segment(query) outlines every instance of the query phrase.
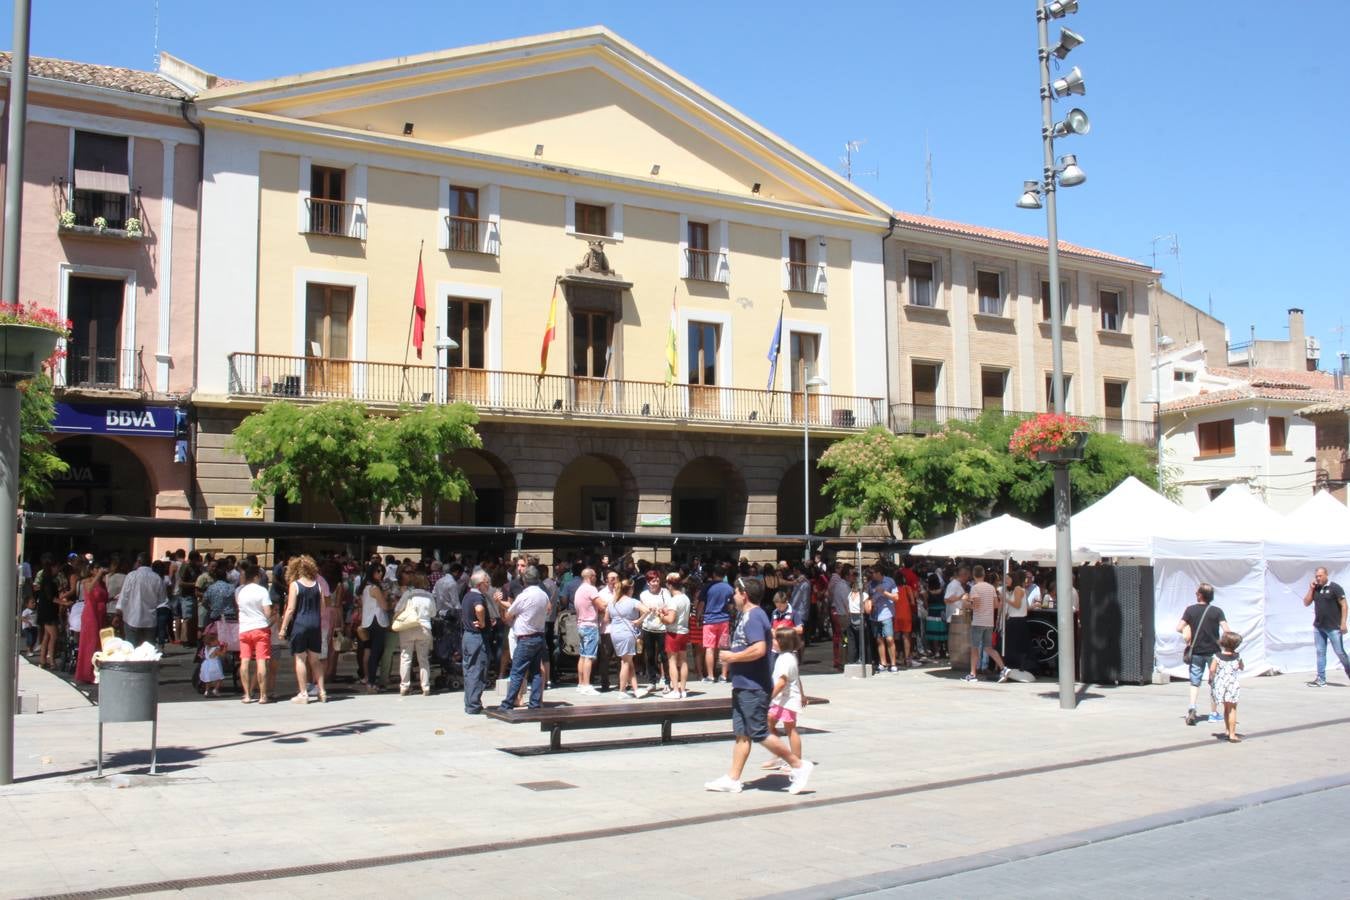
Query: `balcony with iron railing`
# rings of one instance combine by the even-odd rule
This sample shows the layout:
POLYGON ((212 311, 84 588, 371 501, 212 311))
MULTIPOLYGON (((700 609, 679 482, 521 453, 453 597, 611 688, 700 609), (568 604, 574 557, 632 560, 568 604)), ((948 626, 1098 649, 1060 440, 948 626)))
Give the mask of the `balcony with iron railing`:
POLYGON ((495 254, 493 236, 494 224, 492 220, 458 216, 445 215, 447 244, 444 249, 461 252, 495 254))
POLYGON ((307 214, 306 231, 311 234, 365 239, 365 204, 339 200, 311 197, 305 197, 307 214))
POLYGON ((66 356, 59 371, 58 386, 71 390, 81 391, 90 390, 127 390, 141 392, 147 389, 149 379, 144 367, 143 352, 138 348, 105 349, 100 347, 91 352, 78 350, 66 356))
POLYGON ((788 278, 788 289, 792 291, 812 293, 817 292, 816 281, 816 274, 817 266, 806 262, 795 261, 786 262, 788 278))
POLYGON ((698 281, 725 283, 728 279, 726 271, 726 254, 719 250, 713 250, 689 247, 685 249, 687 272, 687 279, 698 281))
POLYGON ((465 402, 484 412, 502 415, 516 414, 552 418, 593 418, 639 422, 660 421, 733 425, 739 428, 769 429, 809 425, 826 429, 858 431, 885 422, 884 402, 879 398, 813 393, 807 398, 792 392, 581 377, 324 358, 236 352, 229 356, 229 392, 238 398, 312 400, 353 399, 372 404, 465 402))
POLYGON ((64 235, 128 239, 136 242, 143 238, 144 217, 139 189, 125 193, 85 189, 71 186, 63 177, 52 182, 56 200, 58 232, 64 235))
MULTIPOLYGON (((897 433, 923 435, 935 433, 951 422, 974 422, 988 410, 975 408, 905 403, 890 404, 889 429, 897 433)), ((1115 434, 1132 443, 1154 443, 1156 439, 1156 424, 1151 420, 1080 416, 1097 432, 1115 434)), ((1005 417, 1021 419, 1038 414, 1033 412, 1013 411, 998 411, 1005 417)))

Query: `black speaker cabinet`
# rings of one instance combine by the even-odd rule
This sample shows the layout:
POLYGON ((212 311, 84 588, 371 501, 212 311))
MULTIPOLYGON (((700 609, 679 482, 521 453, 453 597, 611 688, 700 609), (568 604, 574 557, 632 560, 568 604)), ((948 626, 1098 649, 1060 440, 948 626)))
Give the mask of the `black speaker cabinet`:
POLYGON ((1092 683, 1149 684, 1152 678, 1155 640, 1153 571, 1151 566, 1088 566, 1079 570, 1079 583, 1081 632, 1079 652, 1081 681, 1092 683))

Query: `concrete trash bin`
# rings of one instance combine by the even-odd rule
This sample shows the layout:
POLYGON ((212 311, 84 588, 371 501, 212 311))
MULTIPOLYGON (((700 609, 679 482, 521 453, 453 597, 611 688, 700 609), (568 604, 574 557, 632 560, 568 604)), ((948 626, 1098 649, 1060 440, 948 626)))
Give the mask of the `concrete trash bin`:
POLYGON ((159 660, 147 661, 126 661, 104 661, 99 663, 99 710, 97 775, 102 776, 103 728, 104 723, 138 722, 149 721, 152 725, 150 775, 156 773, 158 687, 160 664, 159 660))

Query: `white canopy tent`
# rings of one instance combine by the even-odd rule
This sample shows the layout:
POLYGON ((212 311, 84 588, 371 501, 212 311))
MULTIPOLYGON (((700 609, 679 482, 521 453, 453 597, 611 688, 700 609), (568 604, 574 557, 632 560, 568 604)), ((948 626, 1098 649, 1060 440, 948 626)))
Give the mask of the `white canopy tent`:
MULTIPOLYGON (((1041 529, 1013 516, 1005 514, 914 546, 911 551, 914 555, 944 558, 994 558, 1043 561, 1054 558, 1053 530, 1051 541, 1046 546, 1041 529)), ((1100 556, 1078 545, 1073 554, 1076 562, 1094 561, 1100 556)))
MULTIPOLYGON (((1174 529, 1187 529, 1194 515, 1131 476, 1102 498, 1071 517, 1070 534, 1074 546, 1090 551, 1102 557, 1149 558, 1153 555, 1153 540, 1166 527, 1171 534, 1174 529)), ((1053 524, 1042 530, 1041 549, 1049 548, 1052 559, 1055 542, 1055 529, 1053 524)))
POLYGON ((1244 636, 1241 651, 1248 674, 1313 671, 1315 663, 1311 610, 1301 603, 1317 566, 1327 566, 1331 580, 1350 585, 1350 511, 1325 493, 1316 495, 1289 517, 1278 516, 1243 486, 1232 486, 1196 516, 1190 537, 1160 538, 1154 541, 1156 654, 1158 666, 1172 676, 1184 677, 1187 668, 1181 663, 1182 641, 1174 629, 1184 609, 1193 602, 1195 585, 1206 581, 1215 587, 1215 605, 1223 610, 1230 627, 1244 636))

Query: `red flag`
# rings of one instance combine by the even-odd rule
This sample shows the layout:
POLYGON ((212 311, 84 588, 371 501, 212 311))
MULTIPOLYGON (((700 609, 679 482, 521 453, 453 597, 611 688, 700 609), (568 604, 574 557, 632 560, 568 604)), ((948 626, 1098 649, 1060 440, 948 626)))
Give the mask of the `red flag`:
POLYGON ((546 372, 548 354, 550 345, 556 337, 556 308, 557 282, 555 281, 550 307, 541 349, 540 368, 540 377, 546 372))
POLYGON ((414 319, 412 340, 418 359, 422 358, 427 307, 426 301, 421 253, 419 249, 419 257, 413 301, 414 311, 414 319))

